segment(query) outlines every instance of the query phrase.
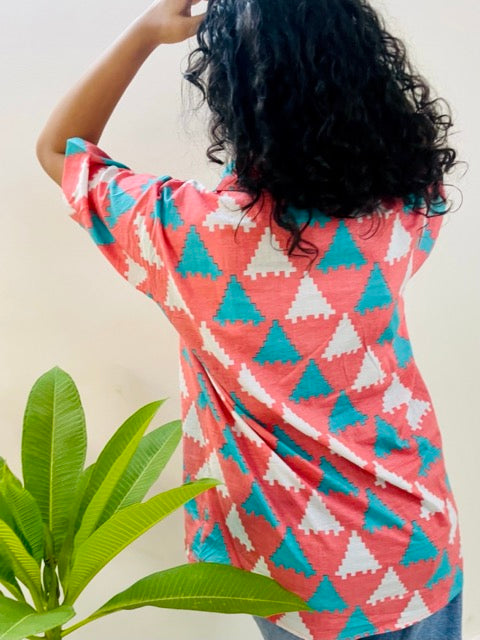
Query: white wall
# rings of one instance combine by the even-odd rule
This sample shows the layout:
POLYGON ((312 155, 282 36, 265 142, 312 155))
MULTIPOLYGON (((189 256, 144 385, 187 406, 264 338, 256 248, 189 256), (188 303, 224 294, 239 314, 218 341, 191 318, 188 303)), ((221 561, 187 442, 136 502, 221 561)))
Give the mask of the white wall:
MULTIPOLYGON (((1 307, 0 312, 0 422, 2 429, 0 452, 15 472, 20 473, 20 441, 24 406, 31 386, 42 373, 57 364, 72 375, 79 388, 87 416, 90 464, 110 435, 132 411, 154 399, 168 397, 154 426, 180 417, 176 334, 158 308, 114 272, 83 230, 70 220, 58 186, 42 170, 35 156, 35 141, 53 107, 86 68, 149 3, 137 0, 10 2, 0 2, 1 157, 2 229, 0 236, 1 307)), ((458 503, 465 561, 464 619, 466 640, 480 633, 480 615, 476 605, 480 596, 480 550, 476 542, 480 525, 478 506, 480 423, 477 404, 480 312, 478 243, 480 224, 473 188, 478 178, 478 34, 480 30, 478 0, 421 0, 384 0, 380 5, 394 32, 406 38, 412 58, 439 94, 452 104, 455 126, 451 141, 471 167, 463 179, 464 166, 449 180, 463 191, 463 206, 450 214, 435 249, 406 294, 410 334, 416 358, 431 393, 442 430, 447 467, 458 503)), ((137 170, 201 180, 209 189, 218 181, 220 169, 206 160, 205 114, 192 120, 188 131, 183 128, 180 67, 184 69, 193 41, 159 47, 146 62, 120 102, 98 144, 113 157, 137 170)), ((130 639, 133 624, 137 637, 166 638, 174 634, 177 640, 261 638, 256 625, 247 614, 229 615, 148 608, 108 616, 77 632, 86 640, 102 636, 130 639)), ((152 571, 184 563, 182 514, 181 509, 136 541, 96 577, 77 602, 76 611, 83 618, 116 592, 152 571)), ((181 451, 179 447, 152 494, 181 484, 181 451)), ((450 188, 449 193, 459 207, 461 192, 450 188)))

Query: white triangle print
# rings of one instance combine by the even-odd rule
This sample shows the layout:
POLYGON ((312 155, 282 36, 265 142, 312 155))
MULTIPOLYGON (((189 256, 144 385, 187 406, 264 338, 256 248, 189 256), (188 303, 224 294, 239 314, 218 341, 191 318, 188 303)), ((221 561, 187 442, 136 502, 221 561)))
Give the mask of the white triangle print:
POLYGON ((244 272, 244 275, 248 276, 255 280, 258 275, 266 277, 270 272, 277 276, 283 274, 288 277, 292 273, 296 271, 296 269, 287 256, 282 250, 274 234, 272 234, 269 227, 266 227, 264 232, 253 257, 244 272))
POLYGON ((337 454, 349 460, 358 466, 363 468, 369 463, 356 454, 343 443, 334 437, 329 434, 329 447, 332 452, 337 454))
POLYGON ((321 436, 322 432, 316 428, 315 428, 303 419, 297 415, 284 403, 282 403, 282 411, 283 409, 282 417, 285 422, 292 425, 300 432, 304 434, 317 440, 321 436))
POLYGON ((319 494, 312 492, 303 517, 298 527, 308 535, 312 532, 316 533, 320 532, 327 533, 333 532, 335 536, 345 529, 332 514, 319 494))
POLYGON ((202 224, 211 231, 215 231, 215 227, 222 229, 226 227, 236 228, 238 226, 247 232, 256 227, 256 223, 246 214, 242 217, 242 211, 235 199, 229 195, 223 194, 218 199, 218 208, 207 215, 202 224))
POLYGON ((234 362, 219 344, 208 327, 205 321, 201 321, 200 328, 200 334, 203 340, 202 349, 211 354, 214 355, 221 364, 226 367, 231 366, 234 362))
POLYGON ((373 385, 382 383, 386 375, 382 369, 381 364, 377 357, 374 353, 370 345, 368 345, 363 360, 360 370, 354 383, 351 388, 357 391, 361 391, 363 388, 367 388, 373 385))
POLYGON ((409 257, 409 258, 405 275, 400 288, 399 291, 400 295, 404 295, 405 288, 413 273, 413 252, 412 252, 409 257))
POLYGON ((447 497, 446 501, 448 514, 450 522, 451 527, 450 529, 449 542, 451 545, 454 541, 457 528, 458 520, 458 514, 451 501, 447 497))
POLYGON ((275 482, 289 490, 292 489, 297 492, 305 486, 287 464, 283 460, 279 455, 272 451, 269 458, 268 467, 263 477, 264 480, 268 481, 272 486, 275 482))
POLYGON ((190 437, 200 444, 201 447, 205 446, 208 441, 206 441, 203 433, 194 402, 192 402, 183 422, 183 432, 190 437))
POLYGON ((406 480, 402 477, 388 470, 377 462, 378 461, 373 461, 375 469, 376 477, 375 485, 385 488, 387 482, 393 485, 410 492, 412 491, 412 484, 406 480))
POLYGON ((215 485, 214 489, 218 490, 223 496, 228 497, 229 493, 228 489, 225 483, 225 479, 217 456, 215 451, 212 451, 209 457, 202 466, 196 473, 195 479, 206 478, 213 478, 219 480, 224 484, 215 485))
POLYGON ((183 369, 181 362, 179 364, 179 387, 180 393, 183 398, 187 398, 189 396, 188 389, 187 387, 183 369))
MULTIPOLYGON (((78 173, 78 179, 74 190, 72 194, 73 201, 76 205, 83 197, 88 197, 89 189, 94 189, 101 180, 101 174, 105 172, 102 170, 97 171, 89 183, 89 173, 88 158, 85 156, 81 163, 80 169, 78 173)), ((116 169, 118 170, 113 172, 115 173, 119 170, 115 167, 109 167, 109 169, 116 169)))
POLYGON ((331 361, 335 357, 345 354, 350 354, 355 352, 361 347, 362 343, 360 338, 346 312, 344 312, 342 318, 337 326, 333 335, 326 349, 321 357, 331 361))
POLYGON ((174 280, 170 272, 167 275, 167 292, 164 304, 171 309, 176 309, 185 311, 189 317, 193 319, 193 316, 180 293, 174 280))
POLYGON ((237 412, 233 409, 230 410, 234 419, 234 423, 232 429, 237 435, 241 435, 245 437, 252 442, 257 446, 261 448, 265 445, 265 443, 256 432, 244 419, 242 415, 237 412))
POLYGON ((304 640, 315 640, 308 628, 303 621, 298 612, 287 612, 275 621, 275 624, 280 627, 304 640))
POLYGON ((205 185, 196 179, 190 179, 186 181, 186 183, 191 184, 196 190, 200 192, 204 192, 208 190, 207 189, 205 185))
POLYGON ((407 590, 405 586, 401 581, 394 568, 390 566, 384 576, 380 584, 367 601, 368 604, 374 605, 381 601, 388 599, 400 598, 407 594, 407 590))
POLYGON ((412 396, 412 391, 401 383, 396 372, 392 373, 392 380, 389 386, 386 390, 383 396, 383 411, 390 414, 404 404, 408 404, 412 396))
POLYGON ((397 213, 395 218, 389 245, 385 261, 391 265, 395 262, 400 260, 409 253, 412 240, 412 236, 403 226, 397 213))
POLYGON ((362 540, 357 531, 352 531, 348 544, 346 552, 336 574, 344 579, 349 575, 354 575, 359 573, 375 572, 382 567, 377 560, 362 540))
POLYGON ((247 534, 235 505, 236 504, 232 504, 230 511, 226 519, 226 523, 233 537, 237 538, 249 551, 253 549, 253 545, 247 534))
POLYGON ((406 414, 406 418, 412 430, 412 431, 417 430, 421 428, 421 421, 425 413, 426 413, 430 410, 431 406, 429 402, 420 399, 416 399, 412 397, 409 401, 406 414))
POLYGON ((248 368, 245 363, 242 363, 240 373, 238 377, 238 381, 244 390, 252 396, 270 408, 275 404, 275 399, 269 395, 266 391, 260 384, 248 368))
POLYGON ((422 598, 418 590, 415 590, 414 594, 398 619, 395 626, 400 629, 413 624, 430 615, 431 613, 422 598))
POLYGON ((316 318, 321 317, 328 319, 335 311, 328 302, 323 295, 318 289, 312 277, 306 272, 301 281, 294 300, 288 312, 285 317, 295 323, 299 318, 304 319, 309 316, 316 318))
POLYGON ((255 573, 258 573, 264 575, 268 577, 272 577, 265 560, 263 556, 260 556, 255 565, 251 571, 255 573))
MULTIPOLYGON (((96 171, 92 178, 88 183, 88 189, 91 190, 96 188, 101 182, 106 184, 114 180, 117 176, 121 168, 115 165, 110 165, 96 171)), ((83 192, 86 183, 84 173, 86 174, 86 178, 88 179, 88 158, 85 158, 82 164, 81 179, 82 184, 79 187, 80 192, 83 192)))
POLYGON ((146 226, 145 220, 139 212, 134 220, 134 224, 136 228, 136 234, 139 240, 139 247, 141 256, 150 266, 154 266, 159 269, 165 265, 156 251, 146 226))
POLYGON ((421 513, 421 517, 425 519, 429 520, 431 515, 435 513, 439 512, 443 513, 445 509, 445 501, 437 496, 431 492, 424 486, 420 482, 416 481, 415 484, 421 493, 422 494, 421 513))
POLYGON ((126 277, 129 283, 136 287, 140 284, 145 280, 147 276, 147 272, 144 267, 135 262, 132 258, 125 253, 126 260, 127 264, 127 270, 126 277))

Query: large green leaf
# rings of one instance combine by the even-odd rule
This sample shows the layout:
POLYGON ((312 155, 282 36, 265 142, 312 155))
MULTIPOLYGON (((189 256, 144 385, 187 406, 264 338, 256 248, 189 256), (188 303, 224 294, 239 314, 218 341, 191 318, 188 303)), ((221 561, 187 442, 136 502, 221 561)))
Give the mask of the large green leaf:
POLYGON ((143 436, 127 468, 118 483, 100 519, 98 525, 102 524, 117 511, 131 504, 142 501, 148 491, 157 479, 175 450, 182 437, 182 425, 181 420, 176 420, 161 426, 143 436))
POLYGON ((135 452, 146 429, 160 406, 160 402, 156 401, 145 406, 134 413, 120 428, 122 438, 116 439, 116 447, 109 447, 109 455, 97 461, 91 476, 89 486, 87 486, 86 492, 90 490, 90 486, 103 472, 103 478, 95 493, 86 506, 79 529, 74 540, 74 555, 78 548, 92 533, 97 527, 98 522, 119 480, 135 452), (108 467, 104 473, 102 469, 104 464, 108 467))
POLYGON ((311 607, 297 595, 289 591, 274 580, 264 575, 221 563, 196 562, 182 565, 148 575, 113 597, 87 618, 91 620, 120 610, 137 608, 145 606, 226 613, 247 613, 262 616, 266 616, 289 611, 313 611, 311 607))
POLYGON ((79 548, 75 556, 65 596, 64 603, 72 604, 87 584, 107 563, 127 546, 163 518, 200 493, 221 483, 218 479, 204 478, 188 483, 154 496, 144 503, 137 503, 129 506, 117 512, 91 535, 79 548))
POLYGON ((72 505, 69 517, 69 522, 66 534, 60 551, 58 555, 58 572, 61 584, 64 587, 67 578, 71 563, 73 548, 73 542, 76 529, 77 514, 85 491, 95 464, 94 462, 81 473, 74 498, 72 500, 72 505))
POLYGON ((0 520, 0 552, 7 557, 10 564, 17 578, 26 585, 34 596, 39 596, 42 590, 40 573, 40 569, 35 560, 27 551, 22 542, 15 533, 4 521, 0 520))
POLYGON ((0 468, 0 491, 6 502, 10 512, 14 519, 16 525, 14 531, 21 531, 21 538, 28 551, 35 559, 39 566, 43 556, 44 543, 43 534, 43 523, 38 506, 30 492, 22 486, 20 482, 9 469, 5 462, 0 468))
POLYGON ((68 524, 68 513, 80 473, 84 465, 86 453, 86 437, 85 418, 78 391, 71 377, 59 367, 54 367, 36 381, 29 395, 24 416, 22 442, 22 468, 25 487, 32 495, 38 504, 43 520, 52 533, 55 552, 60 549, 68 524))
POLYGON ((17 601, 4 597, 0 597, 0 640, 22 640, 28 636, 46 631, 55 627, 63 625, 75 615, 74 609, 70 606, 62 606, 43 613, 38 612, 26 603, 17 601))
POLYGON ((10 562, 7 549, 0 544, 0 585, 2 585, 13 595, 19 600, 25 600, 25 598, 18 583, 15 578, 15 575, 10 562))

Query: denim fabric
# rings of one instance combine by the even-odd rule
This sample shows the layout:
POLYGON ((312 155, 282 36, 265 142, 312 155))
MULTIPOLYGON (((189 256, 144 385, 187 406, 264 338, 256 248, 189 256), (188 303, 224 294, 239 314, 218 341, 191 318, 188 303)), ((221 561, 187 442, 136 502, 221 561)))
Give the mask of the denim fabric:
MULTIPOLYGON (((462 591, 460 591, 446 606, 414 624, 397 631, 378 634, 371 636, 364 636, 365 640, 462 640, 462 591)), ((265 618, 258 616, 252 616, 259 627, 264 640, 300 640, 299 637, 279 627, 265 618)))

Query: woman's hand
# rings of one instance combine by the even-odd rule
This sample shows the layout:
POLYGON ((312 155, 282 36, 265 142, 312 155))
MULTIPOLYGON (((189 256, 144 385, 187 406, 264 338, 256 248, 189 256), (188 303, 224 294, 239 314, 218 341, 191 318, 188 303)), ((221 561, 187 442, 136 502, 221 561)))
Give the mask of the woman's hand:
POLYGON ((205 16, 206 12, 202 14, 191 16, 191 7, 202 0, 155 0, 151 6, 137 19, 149 33, 153 40, 156 44, 180 42, 194 35, 205 16))

